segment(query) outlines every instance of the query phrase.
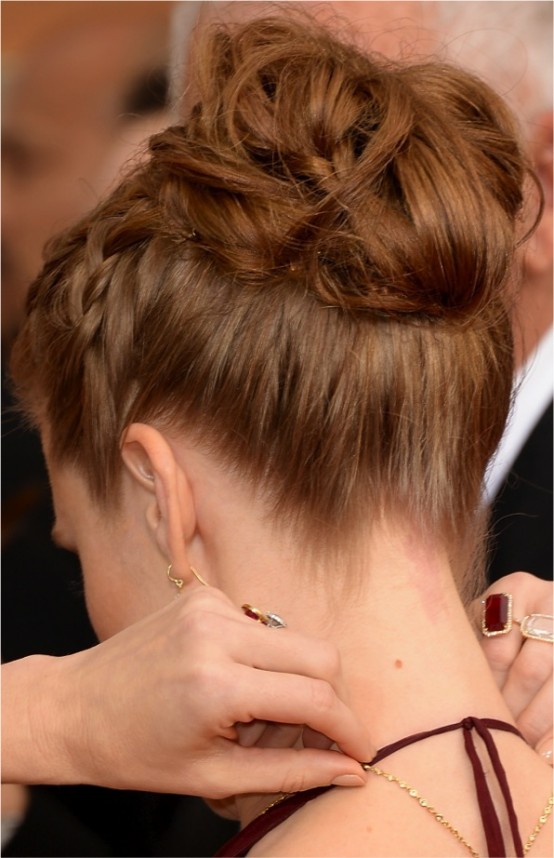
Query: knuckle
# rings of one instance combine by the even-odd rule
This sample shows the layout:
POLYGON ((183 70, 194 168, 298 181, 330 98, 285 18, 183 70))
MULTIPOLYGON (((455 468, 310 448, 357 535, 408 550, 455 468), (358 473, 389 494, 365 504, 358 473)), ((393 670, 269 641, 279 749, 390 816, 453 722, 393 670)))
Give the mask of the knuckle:
POLYGON ((543 609, 552 604, 552 582, 541 579, 529 572, 525 571, 516 571, 508 575, 496 582, 496 587, 501 584, 502 588, 512 593, 514 600, 514 606, 522 609, 526 613, 530 610, 537 610, 540 605, 543 609))
POLYGON ((490 667, 494 670, 504 670, 513 659, 513 657, 502 644, 499 645, 498 641, 492 638, 483 638, 481 642, 482 647, 490 667))
POLYGON ((513 668, 514 674, 522 689, 529 692, 533 692, 544 683, 551 672, 552 668, 552 653, 548 653, 544 651, 538 651, 538 644, 533 648, 524 649, 519 657, 514 664, 513 668))
POLYGON ((339 651, 334 645, 328 642, 324 642, 321 651, 321 657, 324 670, 324 674, 332 680, 337 679, 341 674, 341 660, 339 651))
POLYGON ((528 709, 519 717, 517 724, 521 732, 530 744, 535 746, 548 727, 547 719, 541 718, 540 714, 532 709, 528 709))
POLYGON ((302 768, 290 768, 285 779, 286 788, 286 792, 294 793, 303 791, 310 786, 308 780, 306 771, 302 768))
POLYGON ((211 659, 201 659, 194 662, 189 668, 188 675, 189 693, 194 694, 197 700, 205 703, 216 695, 220 696, 223 694, 228 682, 228 671, 224 670, 219 663, 211 659))
POLYGON ((213 588, 203 588, 188 593, 180 605, 179 617, 183 628, 192 632, 202 638, 206 637, 214 640, 221 635, 222 626, 230 621, 237 613, 225 595, 213 588))
POLYGON ((188 611, 192 612, 204 609, 207 610, 215 603, 214 595, 205 588, 188 591, 183 602, 183 608, 188 611))
POLYGON ((507 576, 506 576, 510 583, 518 587, 525 587, 530 584, 534 577, 532 574, 526 571, 519 570, 514 572, 507 576))
POLYGON ((191 593, 198 601, 200 604, 204 604, 209 607, 213 607, 217 605, 230 603, 226 595, 221 591, 214 587, 202 587, 195 590, 191 593))
POLYGON ((330 684, 321 680, 314 680, 312 685, 311 698, 312 706, 314 710, 320 713, 326 713, 333 709, 336 699, 335 694, 330 684))
POLYGON ((217 776, 214 776, 213 772, 205 765, 203 771, 199 774, 198 788, 205 801, 209 802, 209 800, 217 801, 224 798, 225 794, 218 782, 217 776))
POLYGON ((217 636, 217 629, 221 622, 221 618, 216 614, 207 605, 197 604, 193 611, 185 610, 183 618, 183 628, 195 641, 214 640, 217 636))
POLYGON ((486 592, 496 592, 499 587, 513 593, 526 590, 533 580, 536 580, 532 574, 528 572, 519 570, 510 573, 497 580, 494 584, 489 587, 486 592))

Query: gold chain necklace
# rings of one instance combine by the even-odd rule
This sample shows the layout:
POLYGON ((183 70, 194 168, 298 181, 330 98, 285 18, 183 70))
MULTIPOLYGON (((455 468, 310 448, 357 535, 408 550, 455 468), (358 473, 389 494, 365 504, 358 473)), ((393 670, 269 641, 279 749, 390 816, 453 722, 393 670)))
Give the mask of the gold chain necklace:
POLYGON ((281 803, 286 799, 298 793, 285 793, 280 795, 276 798, 261 811, 257 816, 262 816, 268 811, 275 806, 281 803))
MULTIPOLYGON (((420 792, 394 775, 387 772, 376 766, 365 763, 361 766, 376 775, 384 777, 387 781, 395 783, 420 805, 423 809, 430 813, 434 819, 453 835, 466 849, 473 858, 481 858, 480 854, 472 847, 455 826, 454 826, 440 813, 434 807, 428 800, 421 796, 420 792)), ((554 795, 552 795, 541 813, 537 822, 523 847, 523 851, 525 855, 529 852, 540 832, 554 810, 554 795)), ((280 795, 262 810, 259 816, 263 815, 272 808, 296 793, 286 793, 280 795)))
MULTIPOLYGON (((417 801, 420 806, 429 813, 462 844, 473 858, 480 858, 479 853, 473 848, 456 828, 440 813, 434 807, 429 801, 422 797, 418 790, 412 787, 404 781, 378 767, 363 763, 363 769, 383 777, 388 781, 395 783, 412 798, 417 801)), ((537 836, 553 811, 554 803, 554 794, 549 799, 540 816, 538 821, 523 848, 524 854, 528 853, 535 841, 537 836)))

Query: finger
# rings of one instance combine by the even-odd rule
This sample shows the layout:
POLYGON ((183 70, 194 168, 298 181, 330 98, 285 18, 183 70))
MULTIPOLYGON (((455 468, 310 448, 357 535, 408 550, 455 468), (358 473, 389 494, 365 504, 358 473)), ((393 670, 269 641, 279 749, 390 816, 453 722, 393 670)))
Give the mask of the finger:
POLYGON ((300 747, 297 743, 303 732, 303 727, 299 725, 286 725, 273 722, 256 721, 243 725, 237 725, 238 742, 243 747, 250 747, 254 746, 268 748, 285 748, 300 747))
POLYGON ((366 783, 367 775, 358 763, 336 751, 278 749, 242 748, 235 745, 234 752, 226 757, 226 768, 222 767, 220 760, 212 781, 202 785, 202 794, 210 798, 222 798, 231 791, 237 793, 250 792, 291 793, 316 787, 334 784, 338 786, 362 786, 366 783))
MULTIPOLYGON (((257 745, 260 747, 270 747, 264 739, 264 733, 271 726, 276 726, 264 721, 254 721, 247 724, 237 724, 236 726, 239 744, 243 747, 250 747, 257 745)), ((302 743, 304 747, 327 750, 334 744, 329 738, 315 731, 308 727, 304 727, 302 731, 302 743)), ((277 745, 270 745, 273 747, 291 747, 293 743, 282 741, 277 745)))
POLYGON ((361 761, 371 759, 374 752, 365 727, 338 697, 330 684, 321 680, 281 673, 270 673, 260 670, 256 678, 256 694, 253 696, 251 669, 236 665, 232 693, 231 712, 234 716, 234 721, 247 722, 254 720, 275 721, 288 724, 306 724, 314 730, 325 735, 346 754, 361 761))
MULTIPOLYGON (((518 719, 523 711, 530 707, 534 699, 552 676, 553 647, 544 643, 527 639, 523 645, 508 674, 503 690, 504 698, 513 716, 518 719)), ((548 714, 551 724, 552 720, 551 709, 548 714)), ((548 724, 545 724, 543 731, 544 733, 548 724)))
POLYGON ((530 703, 516 718, 516 724, 528 742, 534 747, 540 742, 542 737, 552 732, 552 718, 553 690, 552 677, 542 685, 540 690, 534 697, 530 703))
POLYGON ((304 747, 328 750, 333 744, 329 738, 318 732, 308 727, 305 727, 303 733, 303 743, 304 747))
POLYGON ((553 755, 554 737, 551 730, 546 736, 543 736, 537 744, 535 748, 537 752, 549 765, 553 766, 553 755))
POLYGON ((291 674, 296 674, 326 681, 342 696, 344 690, 341 669, 340 656, 336 647, 329 642, 319 639, 314 639, 288 629, 278 630, 268 628, 245 617, 244 622, 249 626, 247 636, 243 627, 242 633, 235 636, 236 645, 232 654, 238 662, 261 670, 291 674))
POLYGON ((292 748, 298 750, 303 747, 302 739, 303 727, 300 725, 279 724, 271 721, 267 725, 256 746, 260 748, 270 748, 274 749, 283 748, 292 748))
POLYGON ((267 727, 267 721, 256 720, 249 723, 237 723, 235 726, 237 731, 238 741, 242 747, 251 747, 257 744, 267 727))
POLYGON ((488 638, 483 636, 481 642, 483 651, 487 660, 499 689, 504 690, 514 663, 522 647, 522 638, 518 633, 517 629, 512 629, 512 631, 506 635, 488 638))
MULTIPOLYGON (((189 629, 193 629, 196 640, 201 640, 213 649, 221 647, 221 641, 225 640, 225 656, 240 664, 268 671, 296 674, 323 680, 331 684, 337 693, 344 697, 345 693, 340 666, 340 658, 337 648, 327 641, 312 638, 288 629, 277 630, 269 628, 247 617, 214 588, 201 588, 190 596, 195 608, 187 618, 189 629), (229 624, 228 631, 223 635, 221 622, 214 622, 215 616, 229 624), (216 625, 219 632, 214 636, 216 625)), ((217 657, 212 651, 212 658, 217 657)))
MULTIPOLYGON (((527 572, 517 571, 498 580, 478 599, 472 603, 468 612, 476 627, 480 630, 482 611, 482 601, 490 594, 503 592, 513 594, 513 615, 520 618, 531 613, 552 614, 553 582, 544 581, 527 572)), ((519 639, 514 628, 509 634, 491 638, 482 638, 483 649, 499 687, 503 688, 507 680, 511 665, 518 654, 521 644, 521 638, 519 639)))
POLYGON ((510 574, 498 580, 483 594, 483 598, 492 593, 511 593, 513 597, 514 617, 522 616, 532 613, 552 614, 552 609, 554 588, 552 582, 541 579, 527 572, 519 571, 510 574))

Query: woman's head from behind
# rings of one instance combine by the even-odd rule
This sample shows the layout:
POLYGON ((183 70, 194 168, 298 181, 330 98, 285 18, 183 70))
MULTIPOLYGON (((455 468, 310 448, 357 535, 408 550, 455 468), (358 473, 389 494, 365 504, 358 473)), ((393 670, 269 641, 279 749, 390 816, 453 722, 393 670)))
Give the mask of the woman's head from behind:
POLYGON ((49 463, 71 468, 83 478, 99 510, 117 509, 122 473, 121 443, 128 425, 151 425, 174 440, 183 437, 260 497, 273 520, 297 535, 306 548, 344 546, 360 527, 383 516, 398 516, 441 539, 454 557, 472 530, 485 466, 500 437, 509 404, 512 357, 506 289, 522 202, 526 168, 510 117, 498 97, 465 72, 432 63, 405 67, 361 54, 308 23, 274 18, 211 33, 197 53, 198 96, 185 122, 151 138, 149 162, 138 167, 95 212, 51 246, 44 271, 32 290, 26 325, 14 352, 14 377, 29 408, 47 429, 49 463))

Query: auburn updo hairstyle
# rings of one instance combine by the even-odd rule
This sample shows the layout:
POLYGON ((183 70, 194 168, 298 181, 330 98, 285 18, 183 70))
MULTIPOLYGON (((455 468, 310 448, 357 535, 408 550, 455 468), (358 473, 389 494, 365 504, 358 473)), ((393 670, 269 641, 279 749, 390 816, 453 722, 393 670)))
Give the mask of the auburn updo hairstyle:
POLYGON ((13 377, 28 409, 49 425, 52 457, 81 469, 98 503, 117 504, 121 436, 128 423, 140 421, 191 434, 225 465, 263 491, 274 515, 301 529, 308 542, 321 545, 354 533, 357 526, 384 512, 398 515, 443 538, 454 552, 473 530, 485 467, 500 438, 509 408, 513 361, 508 294, 527 169, 513 119, 500 97, 477 78, 455 67, 431 62, 407 66, 361 52, 305 19, 274 17, 210 30, 196 52, 194 100, 182 122, 150 138, 148 157, 88 216, 50 245, 44 269, 30 292, 25 323, 12 357, 13 377))

